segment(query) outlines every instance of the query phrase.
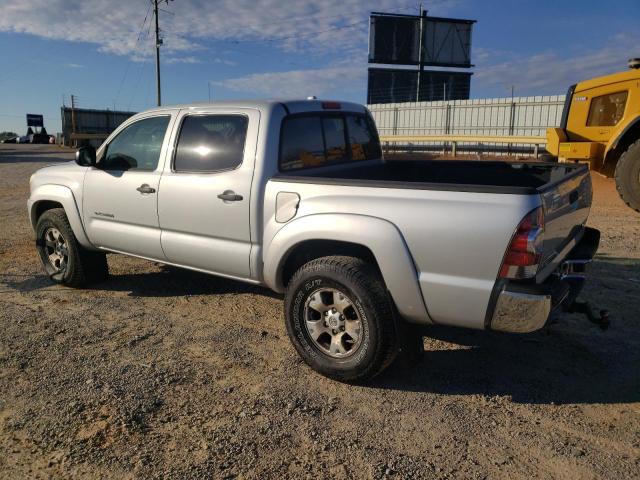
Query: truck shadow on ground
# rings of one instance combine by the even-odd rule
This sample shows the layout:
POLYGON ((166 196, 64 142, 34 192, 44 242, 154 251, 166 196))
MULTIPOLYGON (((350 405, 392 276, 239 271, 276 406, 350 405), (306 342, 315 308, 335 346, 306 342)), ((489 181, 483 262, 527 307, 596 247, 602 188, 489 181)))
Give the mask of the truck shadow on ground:
POLYGON ((605 332, 579 314, 560 313, 551 324, 540 331, 524 335, 518 335, 434 326, 422 328, 422 334, 426 337, 424 357, 419 364, 409 369, 395 364, 370 385, 386 389, 454 395, 510 396, 513 402, 538 404, 597 403, 628 403, 640 401, 640 334, 638 327, 640 304, 640 273, 638 259, 625 259, 600 256, 596 258, 591 277, 582 297, 591 300, 596 307, 610 309, 613 325, 605 332))
MULTIPOLYGON (((137 297, 153 298, 226 294, 256 294, 281 300, 282 296, 264 287, 188 270, 166 266, 162 266, 161 271, 114 275, 110 275, 106 281, 88 287, 84 290, 119 292, 128 292, 128 296, 137 297)), ((75 289, 56 285, 45 275, 16 275, 0 274, 0 281, 13 290, 28 292, 54 290, 58 293, 62 292, 75 293, 75 289)))
POLYGON ((118 275, 111 275, 108 280, 90 288, 100 290, 129 292, 129 296, 140 297, 168 297, 225 294, 255 294, 282 300, 282 296, 264 287, 198 272, 164 265, 159 272, 118 275))
POLYGON ((600 333, 597 326, 583 325, 585 331, 576 332, 567 325, 561 327, 557 325, 541 332, 522 336, 483 332, 471 332, 435 327, 426 332, 428 344, 434 344, 431 338, 455 344, 447 349, 438 344, 436 349, 427 348, 421 362, 409 369, 394 365, 370 385, 385 389, 453 395, 509 396, 513 402, 534 404, 601 403, 627 403, 640 401, 640 354, 618 339, 607 338, 605 349, 598 339, 613 333, 600 333))

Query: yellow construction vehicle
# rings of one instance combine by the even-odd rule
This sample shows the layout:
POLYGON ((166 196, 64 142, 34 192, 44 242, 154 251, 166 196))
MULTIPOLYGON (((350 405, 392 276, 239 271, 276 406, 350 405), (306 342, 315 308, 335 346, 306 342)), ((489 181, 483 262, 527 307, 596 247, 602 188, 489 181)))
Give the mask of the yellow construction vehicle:
POLYGON ((584 81, 570 87, 565 102, 560 128, 551 128, 547 130, 547 151, 560 161, 589 161, 591 169, 610 177, 614 177, 619 194, 630 207, 640 212, 640 59, 630 59, 629 70, 584 81))

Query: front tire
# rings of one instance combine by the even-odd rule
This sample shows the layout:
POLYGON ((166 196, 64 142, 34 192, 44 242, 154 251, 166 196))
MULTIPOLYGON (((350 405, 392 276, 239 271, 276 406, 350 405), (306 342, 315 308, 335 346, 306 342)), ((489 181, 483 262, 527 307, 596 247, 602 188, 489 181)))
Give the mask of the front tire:
POLYGON ((398 338, 398 328, 393 306, 379 272, 360 258, 341 256, 330 256, 316 259, 302 266, 289 282, 285 297, 285 318, 288 335, 298 353, 309 366, 323 375, 341 381, 355 382, 371 379, 387 367, 393 360, 397 352, 398 338))
POLYGON ((618 192, 624 202, 630 207, 639 212, 640 212, 640 139, 629 146, 625 152, 621 155, 617 163, 615 171, 615 179, 618 192))
POLYGON ((77 241, 64 210, 60 207, 46 211, 39 217, 36 227, 36 247, 47 274, 54 282, 72 287, 80 287, 106 279, 108 275, 108 267, 105 254, 101 252, 95 252, 84 249, 77 241))

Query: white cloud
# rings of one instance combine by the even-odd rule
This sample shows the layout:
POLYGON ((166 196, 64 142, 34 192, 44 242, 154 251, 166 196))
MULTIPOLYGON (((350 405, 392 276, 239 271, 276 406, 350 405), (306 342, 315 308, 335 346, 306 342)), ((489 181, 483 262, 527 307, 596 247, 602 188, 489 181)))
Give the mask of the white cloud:
POLYGON ((236 66, 239 64, 235 61, 234 61, 226 59, 216 58, 214 58, 209 61, 213 63, 221 64, 229 66, 236 66))
POLYGON ((181 57, 169 57, 163 60, 164 63, 169 64, 198 64, 203 62, 197 58, 193 56, 183 56, 181 57))
POLYGON ((473 53, 477 68, 472 80, 472 90, 484 92, 496 92, 501 96, 506 96, 507 89, 514 84, 517 95, 562 94, 572 84, 582 80, 622 70, 627 67, 627 60, 637 52, 637 46, 640 42, 640 35, 618 34, 600 48, 561 49, 529 55, 518 55, 513 52, 503 51, 480 50, 476 49, 473 53))
POLYGON ((67 63, 66 66, 70 68, 76 68, 76 69, 80 68, 84 68, 84 65, 73 63, 67 63))
MULTIPOLYGON (((163 50, 169 53, 196 52, 203 49, 202 42, 208 40, 239 42, 252 41, 267 42, 285 49, 331 51, 347 51, 355 47, 362 48, 367 42, 368 14, 371 10, 412 11, 417 8, 414 0, 380 0, 374 3, 367 0, 324 0, 319 3, 294 0, 180 0, 162 6, 175 14, 171 15, 161 13, 161 27, 164 39, 163 50)), ((126 0, 96 1, 75 0, 19 0, 3 5, 0 17, 0 31, 29 33, 46 38, 97 44, 100 51, 133 57, 138 60, 153 55, 154 36, 149 27, 153 14, 148 11, 149 2, 126 0), (144 29, 140 30, 146 12, 148 12, 144 29)), ((436 14, 445 14, 461 0, 432 0, 429 4, 430 11, 436 14)))
POLYGON ((223 80, 213 83, 229 90, 246 94, 274 97, 297 97, 304 98, 312 95, 321 96, 331 91, 346 91, 361 90, 363 83, 366 79, 366 68, 362 66, 336 66, 328 68, 252 74, 241 77, 223 80))

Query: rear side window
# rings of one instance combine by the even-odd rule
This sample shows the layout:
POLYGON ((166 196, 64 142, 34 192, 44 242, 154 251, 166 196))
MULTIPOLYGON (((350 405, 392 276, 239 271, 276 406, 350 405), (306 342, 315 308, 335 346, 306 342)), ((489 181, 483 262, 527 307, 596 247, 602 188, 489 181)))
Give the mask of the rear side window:
POLYGON ((281 171, 315 167, 360 160, 376 159, 381 158, 382 154, 377 134, 372 121, 367 116, 360 114, 352 114, 332 113, 330 114, 312 114, 298 115, 285 118, 282 129, 279 165, 281 171))
POLYGON ((282 170, 288 170, 316 166, 320 166, 326 163, 322 130, 321 120, 319 116, 306 116, 302 117, 295 117, 286 119, 283 126, 281 145, 280 166, 282 170))
POLYGON ((622 119, 627 99, 628 92, 625 91, 594 97, 591 101, 587 123, 587 126, 614 126, 622 119))
POLYGON ((248 117, 241 115, 189 115, 184 118, 180 132, 174 160, 174 170, 178 172, 209 172, 233 169, 242 163, 248 124, 248 117))

